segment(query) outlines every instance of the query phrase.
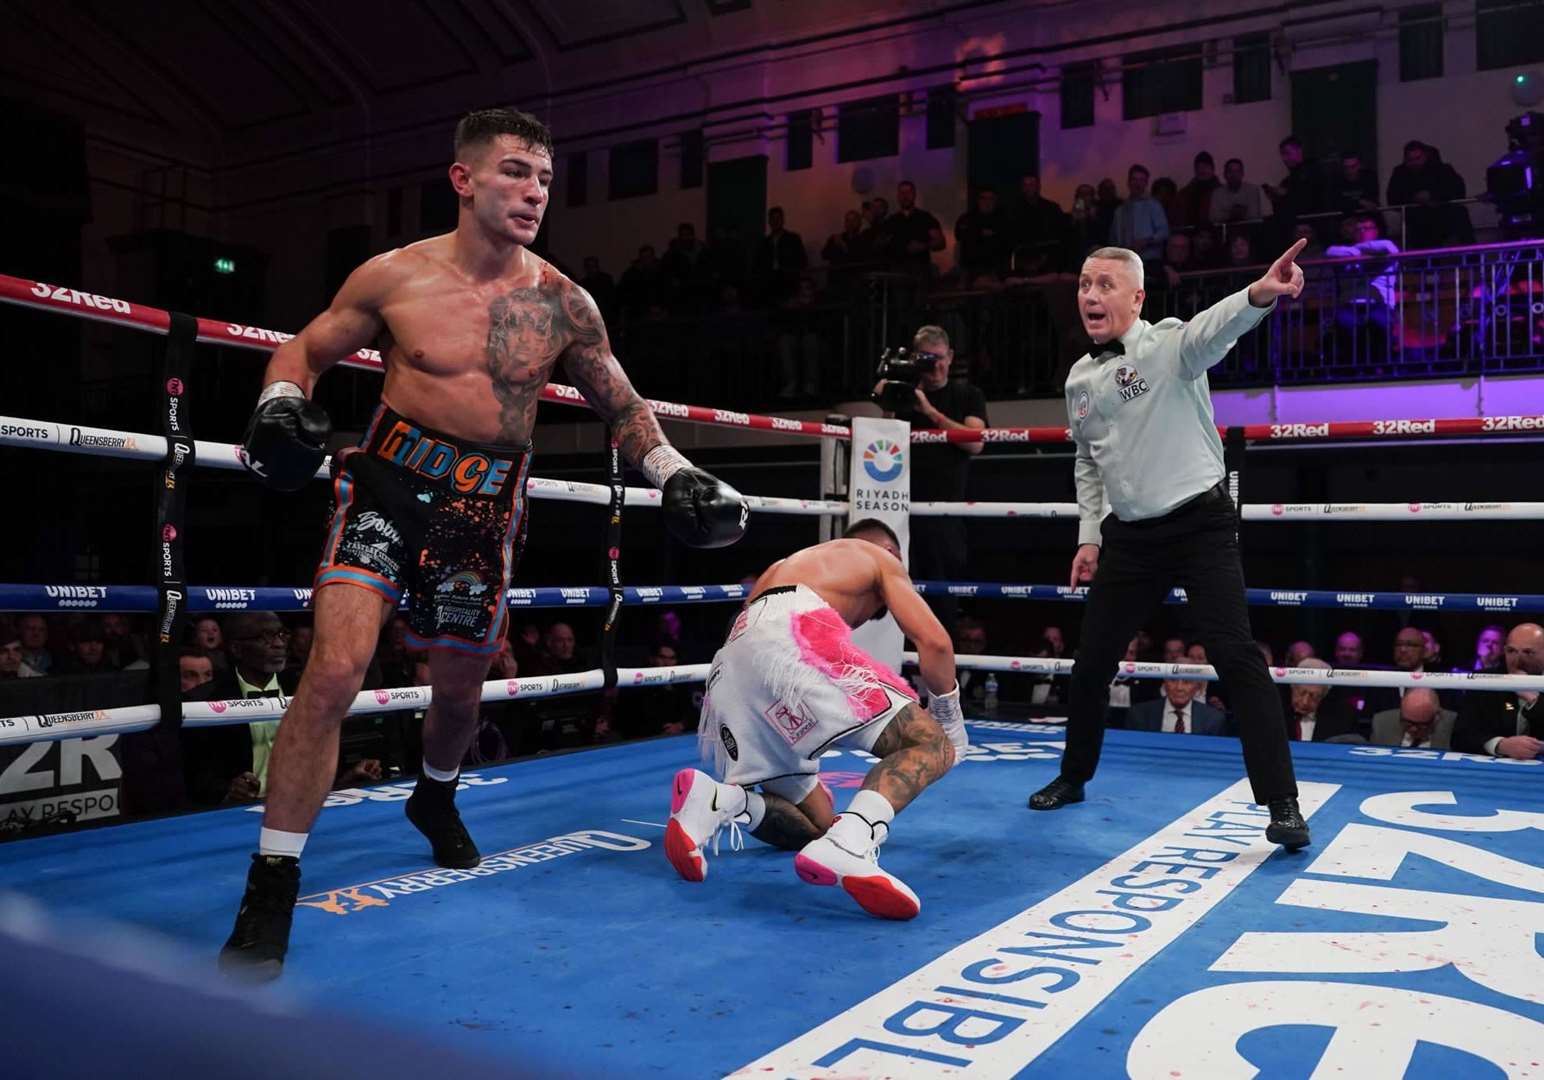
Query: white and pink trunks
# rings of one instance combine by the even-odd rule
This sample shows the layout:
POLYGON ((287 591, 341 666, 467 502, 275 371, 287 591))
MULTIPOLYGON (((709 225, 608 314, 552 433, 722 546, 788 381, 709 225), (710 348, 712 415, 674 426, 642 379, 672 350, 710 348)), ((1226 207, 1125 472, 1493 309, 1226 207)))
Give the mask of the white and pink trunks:
POLYGON ((773 587, 754 599, 736 619, 725 645, 716 654, 708 677, 698 734, 704 758, 712 760, 723 782, 745 786, 762 785, 766 790, 798 803, 818 784, 819 756, 835 745, 868 752, 892 718, 905 706, 918 700, 909 685, 897 674, 853 643, 849 626, 814 590, 802 585, 773 587))

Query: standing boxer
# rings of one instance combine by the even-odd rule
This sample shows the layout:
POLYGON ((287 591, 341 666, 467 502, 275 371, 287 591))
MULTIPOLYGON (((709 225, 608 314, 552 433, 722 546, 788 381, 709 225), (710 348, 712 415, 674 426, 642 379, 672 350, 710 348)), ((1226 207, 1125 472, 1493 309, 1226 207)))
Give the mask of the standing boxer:
POLYGON ((547 205, 552 175, 552 135, 538 119, 512 109, 470 112, 457 125, 449 177, 460 201, 456 230, 374 257, 351 274, 327 311, 274 353, 245 440, 246 465, 274 488, 295 491, 313 477, 322 462, 331 422, 309 398, 320 374, 362 347, 382 338, 386 370, 381 403, 359 447, 334 461, 336 508, 315 580, 315 637, 299 688, 280 726, 271 764, 266 813, 235 927, 220 956, 221 968, 249 979, 272 979, 282 971, 299 884, 299 858, 335 770, 341 722, 360 687, 383 623, 407 596, 410 647, 429 650, 433 700, 424 723, 423 773, 405 807, 408 818, 430 841, 437 864, 457 868, 475 867, 481 859, 454 806, 458 769, 476 725, 482 683, 502 640, 508 587, 526 529, 526 483, 538 400, 558 362, 609 426, 624 455, 661 488, 667 524, 686 543, 709 548, 734 542, 744 530, 747 505, 734 489, 695 467, 666 442, 656 420, 613 356, 600 314, 590 295, 530 251, 547 205))

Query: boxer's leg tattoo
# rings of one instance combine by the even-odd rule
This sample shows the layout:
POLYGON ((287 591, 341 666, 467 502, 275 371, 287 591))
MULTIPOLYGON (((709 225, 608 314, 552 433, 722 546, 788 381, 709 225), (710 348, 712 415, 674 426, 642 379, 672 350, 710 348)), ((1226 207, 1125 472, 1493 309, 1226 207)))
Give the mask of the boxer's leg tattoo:
POLYGON ((871 752, 883 759, 869 771, 862 786, 866 790, 876 790, 899 812, 931 783, 946 773, 954 764, 954 750, 938 723, 918 705, 910 704, 902 709, 876 740, 871 752))
POLYGON ((779 796, 764 793, 765 811, 763 820, 751 834, 765 843, 785 850, 796 851, 822 835, 822 831, 794 804, 779 796))

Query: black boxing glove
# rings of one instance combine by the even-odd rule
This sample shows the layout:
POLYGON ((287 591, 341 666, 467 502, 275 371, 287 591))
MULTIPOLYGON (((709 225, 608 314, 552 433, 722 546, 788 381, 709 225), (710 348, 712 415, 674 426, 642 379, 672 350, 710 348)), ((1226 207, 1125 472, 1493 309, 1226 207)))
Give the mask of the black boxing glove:
POLYGON ((247 428, 243 445, 243 464, 267 485, 279 491, 290 492, 298 490, 315 477, 326 455, 326 445, 331 435, 330 420, 325 410, 307 399, 296 383, 278 382, 264 388, 247 428))
POLYGON ((641 469, 662 492, 662 507, 667 528, 680 540, 690 546, 702 548, 718 548, 737 542, 745 532, 749 510, 748 502, 736 489, 706 472, 694 467, 673 447, 662 444, 649 452, 640 464, 641 469))
POLYGON ((662 503, 666 526, 682 542, 692 547, 713 548, 728 546, 738 541, 746 530, 749 506, 744 497, 733 487, 702 470, 689 466, 674 471, 662 489, 662 503))

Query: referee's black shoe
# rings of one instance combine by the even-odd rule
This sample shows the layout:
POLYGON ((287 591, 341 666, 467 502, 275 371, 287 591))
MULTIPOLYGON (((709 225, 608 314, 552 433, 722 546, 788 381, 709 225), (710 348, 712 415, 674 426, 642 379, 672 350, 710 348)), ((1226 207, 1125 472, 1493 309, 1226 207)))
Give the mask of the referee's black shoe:
POLYGON ((1289 851, 1295 851, 1310 844, 1309 828, 1301 813, 1296 796, 1277 799, 1269 800, 1268 805, 1271 820, 1266 830, 1266 838, 1273 843, 1280 844, 1289 851))
POLYGON ((1055 810, 1067 805, 1084 801, 1084 788, 1082 784, 1069 781, 1059 776, 1043 788, 1030 796, 1027 804, 1029 808, 1036 810, 1055 810))

